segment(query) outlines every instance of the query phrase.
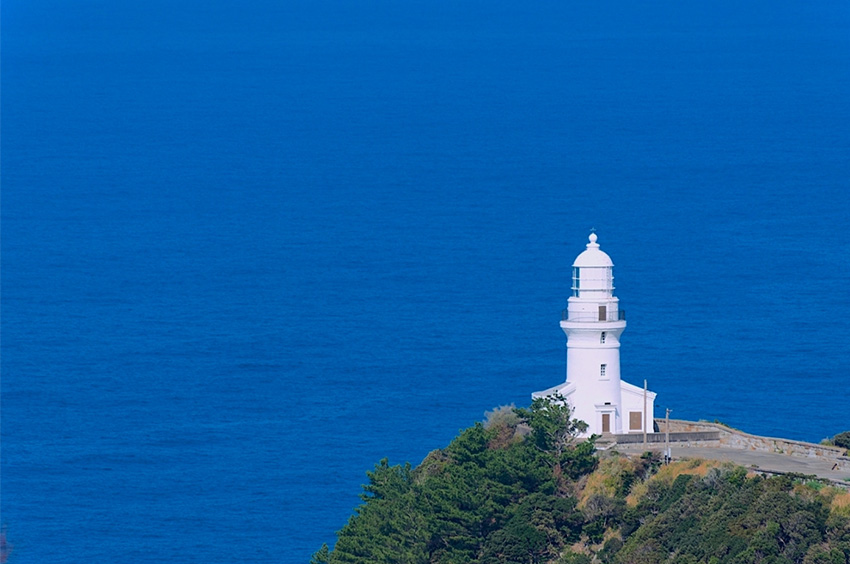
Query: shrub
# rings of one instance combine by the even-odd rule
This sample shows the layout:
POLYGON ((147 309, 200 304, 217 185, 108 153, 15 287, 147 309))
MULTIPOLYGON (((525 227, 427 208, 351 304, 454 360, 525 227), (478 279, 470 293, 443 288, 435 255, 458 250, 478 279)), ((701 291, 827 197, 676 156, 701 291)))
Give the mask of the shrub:
POLYGON ((835 445, 846 449, 850 449, 850 431, 845 431, 834 436, 831 442, 835 445))
POLYGON ((592 558, 586 554, 579 553, 573 552, 568 552, 563 554, 558 562, 561 564, 591 564, 592 558))
POLYGON ((494 427, 506 427, 515 428, 519 422, 519 418, 515 411, 516 408, 514 404, 497 407, 490 411, 485 411, 485 420, 484 425, 485 429, 490 429, 494 427))

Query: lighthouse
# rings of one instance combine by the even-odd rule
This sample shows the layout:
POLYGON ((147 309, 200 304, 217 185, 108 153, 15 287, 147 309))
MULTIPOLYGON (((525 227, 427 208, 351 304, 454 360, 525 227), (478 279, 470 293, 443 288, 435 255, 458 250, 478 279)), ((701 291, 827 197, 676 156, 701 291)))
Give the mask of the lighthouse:
POLYGON ((566 382, 548 389, 531 394, 533 398, 557 395, 563 396, 573 409, 573 417, 589 424, 585 435, 596 434, 602 435, 653 432, 653 408, 656 394, 621 380, 620 350, 620 338, 626 327, 625 311, 619 308, 619 300, 614 295, 613 263, 609 255, 601 250, 596 233, 591 233, 585 250, 578 255, 573 264, 571 293, 561 319, 560 326, 567 338, 566 382))

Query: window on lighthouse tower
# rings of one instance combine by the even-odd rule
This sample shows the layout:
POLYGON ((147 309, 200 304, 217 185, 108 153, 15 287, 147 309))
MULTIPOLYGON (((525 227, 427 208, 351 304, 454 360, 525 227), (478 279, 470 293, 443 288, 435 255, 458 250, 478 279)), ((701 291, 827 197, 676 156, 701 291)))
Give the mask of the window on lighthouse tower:
POLYGON ((600 341, 601 344, 604 344, 606 341, 606 332, 602 331, 604 332, 601 332, 600 341))
POLYGON ((579 297, 580 283, 580 267, 573 267, 573 284, 572 288, 574 297, 579 297))

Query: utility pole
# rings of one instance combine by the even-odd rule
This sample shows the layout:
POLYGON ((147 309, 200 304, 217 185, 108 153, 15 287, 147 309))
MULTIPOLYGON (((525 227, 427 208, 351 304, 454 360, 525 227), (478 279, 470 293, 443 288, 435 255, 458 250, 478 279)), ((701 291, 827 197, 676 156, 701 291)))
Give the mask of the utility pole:
POLYGON ((669 440, 669 417, 671 410, 670 408, 666 408, 665 425, 665 465, 669 464, 671 457, 670 447, 669 440))
POLYGON ((648 380, 644 379, 643 402, 643 444, 645 449, 647 446, 647 381, 648 380))

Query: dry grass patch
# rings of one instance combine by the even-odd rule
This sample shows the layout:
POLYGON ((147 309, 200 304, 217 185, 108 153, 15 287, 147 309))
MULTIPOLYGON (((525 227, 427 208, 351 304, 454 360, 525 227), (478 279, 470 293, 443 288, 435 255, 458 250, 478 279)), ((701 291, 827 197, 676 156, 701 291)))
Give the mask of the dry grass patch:
POLYGON ((720 467, 725 464, 721 461, 702 459, 687 459, 681 461, 673 462, 665 466, 662 466, 659 470, 651 479, 663 480, 667 483, 672 483, 678 476, 683 474, 704 477, 710 469, 720 467))
POLYGON ((823 499, 830 508, 832 514, 850 518, 850 491, 839 487, 825 485, 824 483, 811 481, 803 483, 796 484, 794 488, 794 494, 808 500, 814 501, 815 498, 819 497, 823 499))
POLYGON ((683 474, 704 477, 710 469, 722 466, 724 463, 715 460, 695 459, 688 459, 680 461, 673 462, 668 465, 660 467, 657 473, 652 476, 647 480, 636 482, 632 487, 629 494, 626 498, 626 503, 631 507, 637 506, 640 501, 647 493, 650 482, 658 480, 668 484, 672 484, 676 477, 683 474))
POLYGON ((624 456, 612 456, 601 459, 599 465, 595 471, 587 476, 579 495, 578 508, 582 509, 586 506, 588 499, 595 495, 601 495, 605 497, 612 498, 616 496, 618 490, 622 487, 624 475, 635 472, 635 462, 624 456))
POLYGON ((642 498, 644 498, 648 491, 649 484, 649 480, 634 483, 629 494, 626 498, 626 502, 629 507, 636 507, 642 498))
POLYGON ((837 491, 837 492, 832 499, 830 506, 831 513, 841 515, 850 518, 850 491, 842 490, 838 490, 838 488, 829 488, 837 491))

